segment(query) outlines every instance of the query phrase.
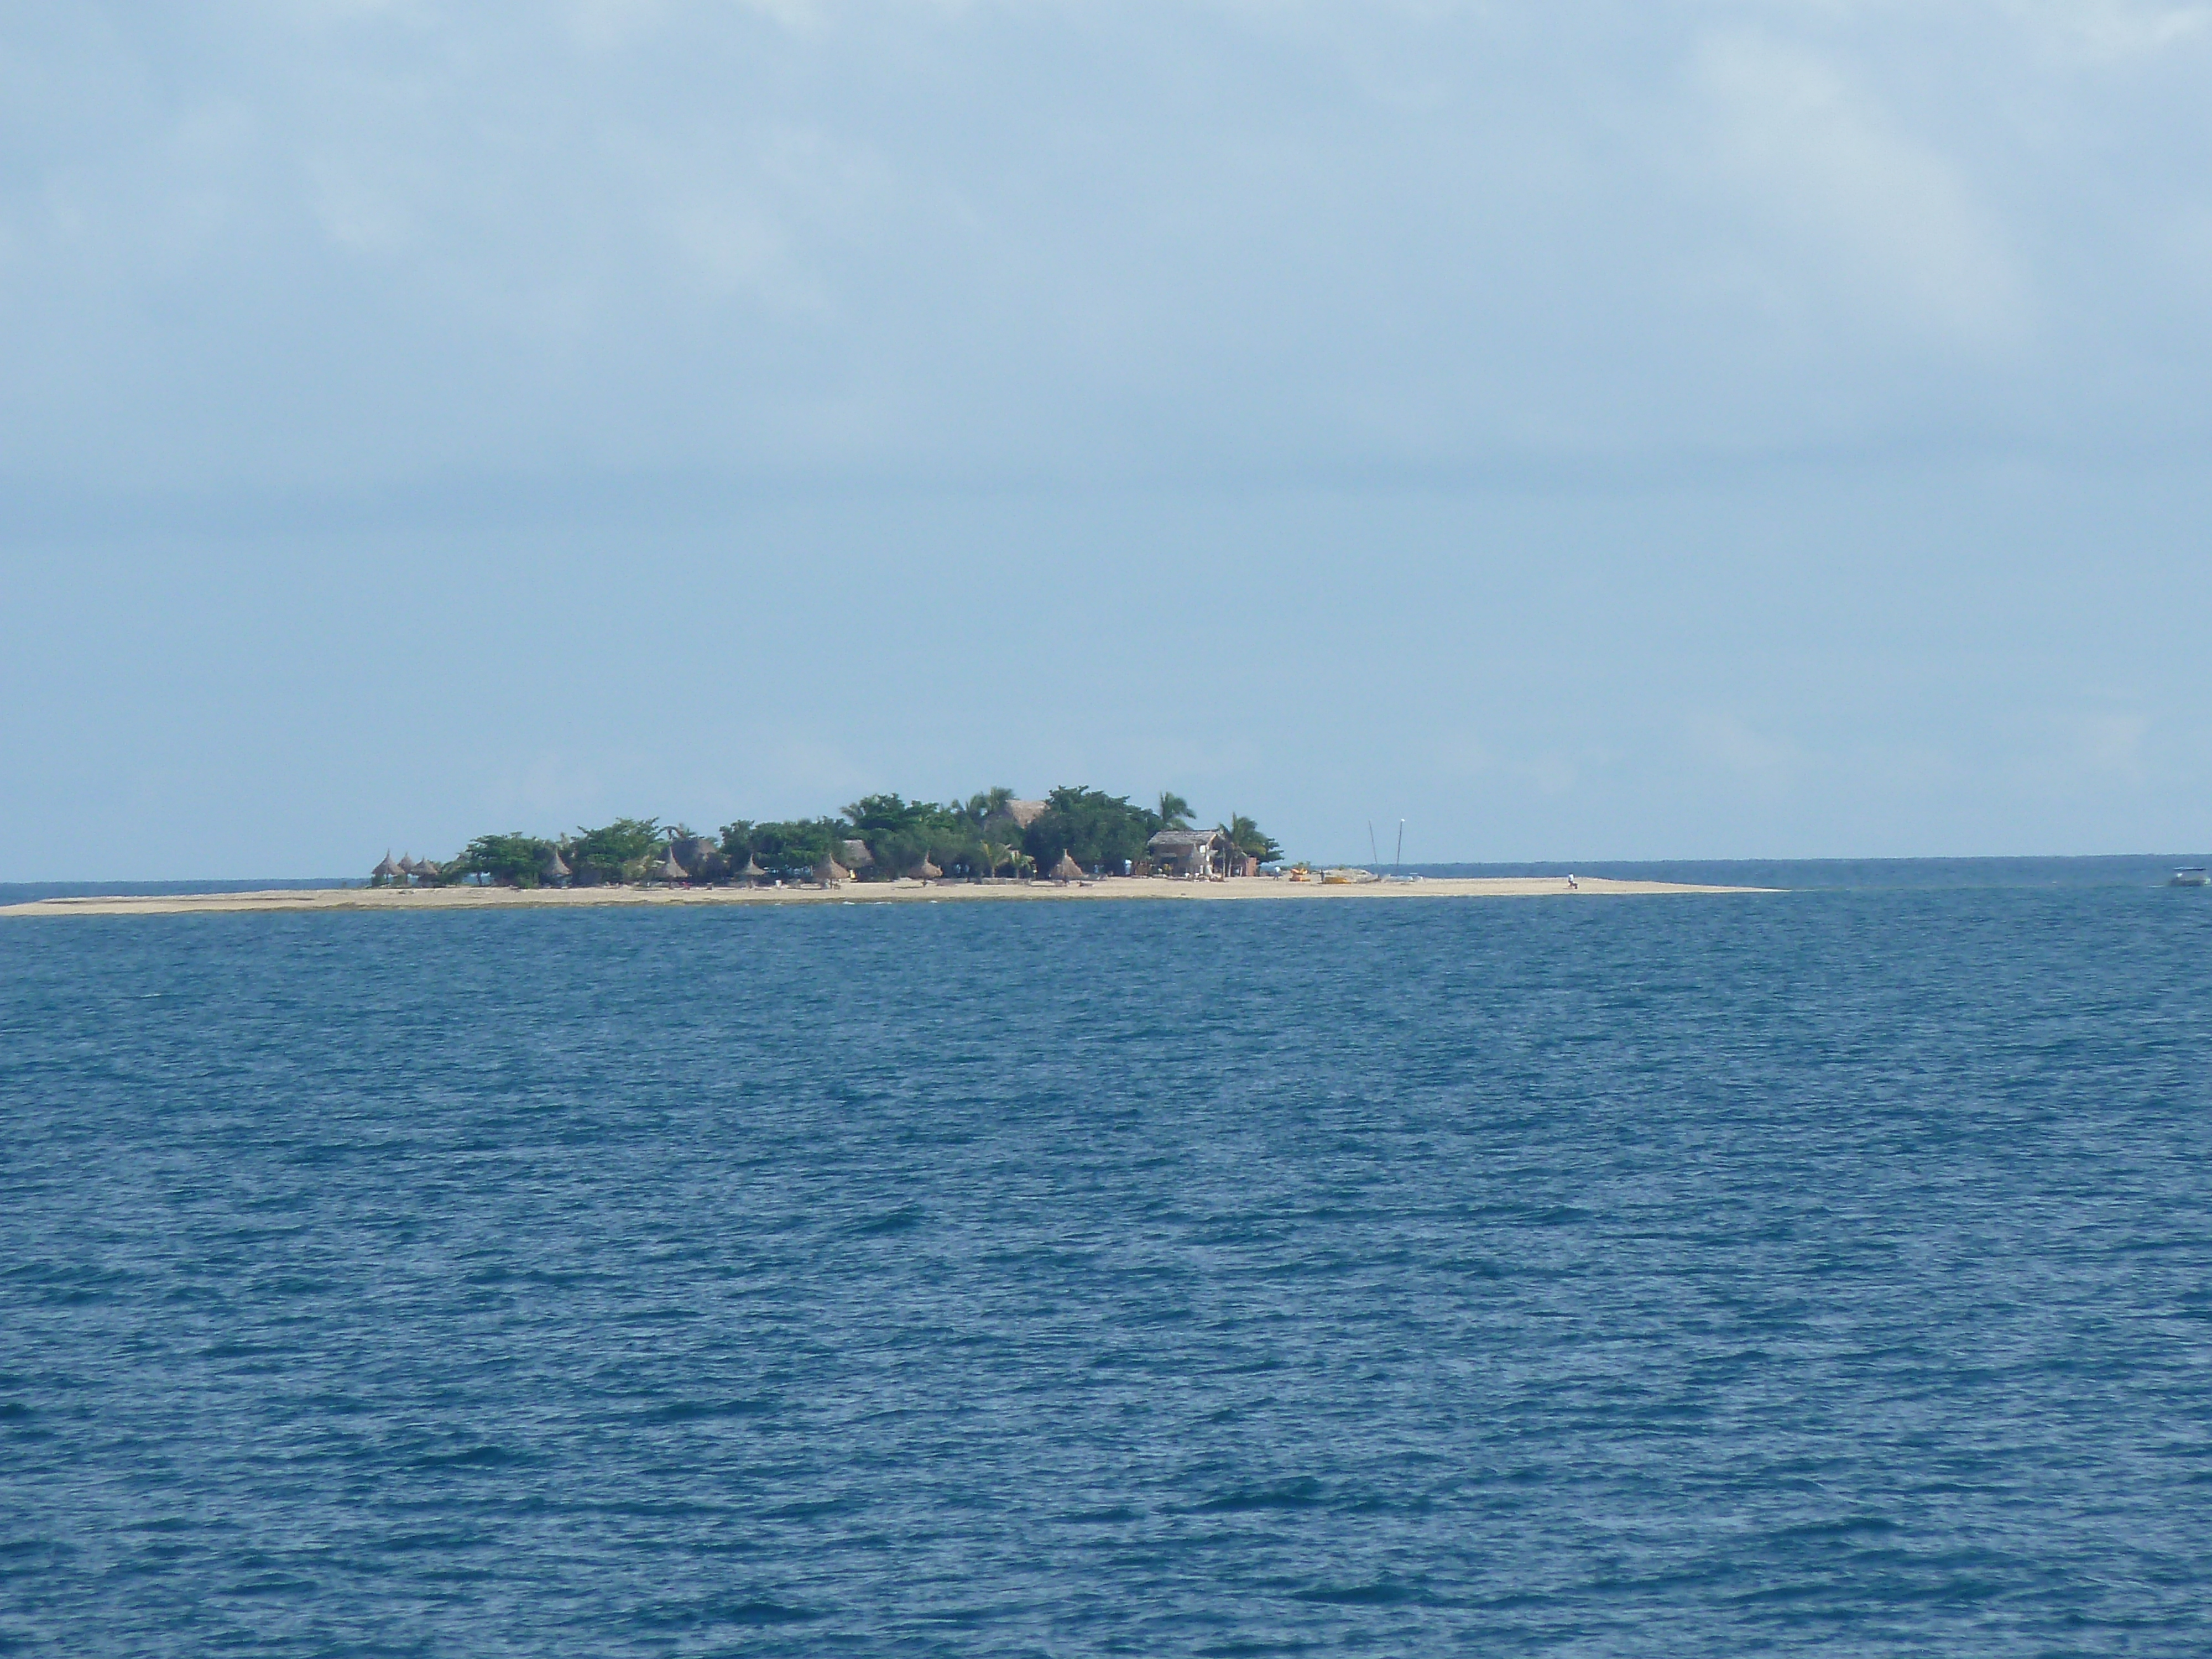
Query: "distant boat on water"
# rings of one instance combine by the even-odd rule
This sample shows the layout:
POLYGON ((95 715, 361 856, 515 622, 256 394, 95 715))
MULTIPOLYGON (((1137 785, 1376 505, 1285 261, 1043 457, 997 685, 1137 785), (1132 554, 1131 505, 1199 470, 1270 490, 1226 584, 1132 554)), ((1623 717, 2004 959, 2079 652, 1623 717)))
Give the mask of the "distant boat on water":
POLYGON ((2177 887, 2203 887, 2212 882, 2212 875, 2209 875, 2206 866, 2189 866, 2176 869, 2166 884, 2177 887))

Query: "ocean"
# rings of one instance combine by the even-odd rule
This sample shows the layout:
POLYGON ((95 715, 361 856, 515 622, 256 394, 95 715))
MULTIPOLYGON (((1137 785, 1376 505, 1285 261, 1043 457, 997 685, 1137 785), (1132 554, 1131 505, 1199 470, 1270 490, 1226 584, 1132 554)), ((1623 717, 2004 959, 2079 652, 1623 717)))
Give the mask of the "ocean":
POLYGON ((2157 867, 2045 860, 2059 872, 1804 877, 1784 895, 1358 904, 946 906, 101 919, 0 922, 0 1653, 46 1655, 2177 1654, 2212 1650, 2212 894, 2155 887, 2157 867))

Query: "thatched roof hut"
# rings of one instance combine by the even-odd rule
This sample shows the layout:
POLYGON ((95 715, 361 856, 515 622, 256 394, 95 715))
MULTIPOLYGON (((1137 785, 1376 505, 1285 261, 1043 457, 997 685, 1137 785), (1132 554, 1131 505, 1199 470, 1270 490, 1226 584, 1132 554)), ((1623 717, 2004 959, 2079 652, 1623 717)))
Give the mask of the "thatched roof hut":
POLYGON ((1069 853, 1064 849, 1061 857, 1052 871, 1053 878, 1062 882, 1083 879, 1086 873, 1073 859, 1069 853))
POLYGON ((562 859, 559 848, 549 844, 539 872, 542 880, 555 881, 569 879, 573 872, 562 859))
POLYGON ((767 872, 760 865, 749 851, 745 865, 735 873, 738 879, 748 882, 757 882, 767 876, 767 872))
POLYGON ((1147 842, 1147 853, 1154 863, 1181 877, 1202 876, 1211 873, 1227 843, 1218 830, 1168 830, 1155 833, 1147 842))
POLYGON ((416 862, 415 873, 419 878, 436 878, 441 874, 441 866, 435 861, 426 860, 416 862))
POLYGON ((812 874, 815 880, 825 885, 836 882, 853 878, 853 872, 838 863, 834 857, 825 856, 823 860, 815 866, 812 874))
POLYGON ((388 851, 384 858, 371 872, 371 878, 386 880, 404 878, 405 872, 394 862, 388 851))
POLYGON ((403 854, 398 862, 397 867, 399 872, 410 878, 416 873, 417 866, 410 854, 403 854))
POLYGON ((854 871, 872 867, 876 862, 864 839, 847 839, 842 842, 844 862, 854 871))
POLYGON ((930 860, 926 852, 920 861, 911 867, 908 872, 910 878, 925 882, 939 878, 943 876, 944 871, 930 860))
POLYGON ((705 878, 715 873, 714 866, 720 857, 720 849, 716 842, 706 836, 690 836, 678 838, 671 844, 670 852, 691 878, 705 878))
POLYGON ((1049 809, 1049 801, 1041 800, 1013 799, 1007 802, 1005 808, 1006 813, 1018 825, 1025 830, 1030 827, 1049 809))
POLYGON ((690 872, 677 860, 672 846, 665 851, 663 860, 651 870, 651 874, 656 878, 667 882, 685 881, 690 879, 690 872))

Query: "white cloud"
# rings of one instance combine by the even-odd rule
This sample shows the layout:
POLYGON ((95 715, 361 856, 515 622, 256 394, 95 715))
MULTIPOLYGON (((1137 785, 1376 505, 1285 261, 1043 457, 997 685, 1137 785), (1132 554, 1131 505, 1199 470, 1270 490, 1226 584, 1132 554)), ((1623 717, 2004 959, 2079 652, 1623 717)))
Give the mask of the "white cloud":
POLYGON ((1911 324, 1932 337, 1984 347, 2012 341, 2023 331, 2028 313, 2027 293, 1994 214, 1977 198, 1960 164, 1911 132, 1834 59, 1760 35, 1735 33, 1711 38, 1695 56, 1693 84, 1708 120, 1706 160, 1718 179, 1735 187, 1757 219, 1749 234, 1788 266, 1773 277, 1773 289, 1808 300, 1819 295, 1911 324))
POLYGON ((88 9, 64 26, 0 22, 0 267, 6 274, 0 451, 21 474, 86 489, 184 477, 255 485, 350 468, 364 482, 518 471, 585 453, 633 467, 979 477, 1443 474, 1920 441, 1932 426, 1965 446, 2046 441, 2060 446, 2195 431, 2212 318, 2203 281, 2207 190, 2187 162, 2212 126, 2157 67, 2209 45, 2198 5, 1602 3, 1584 7, 1212 3, 1150 11, 1094 4, 580 0, 548 8, 330 2, 151 14, 88 9))
POLYGON ((2035 33, 2046 50, 2059 57, 2096 65, 2115 64, 2163 53, 2203 40, 2212 25, 2212 6, 2193 3, 2178 5, 2148 0, 2006 0, 2002 9, 2035 33))

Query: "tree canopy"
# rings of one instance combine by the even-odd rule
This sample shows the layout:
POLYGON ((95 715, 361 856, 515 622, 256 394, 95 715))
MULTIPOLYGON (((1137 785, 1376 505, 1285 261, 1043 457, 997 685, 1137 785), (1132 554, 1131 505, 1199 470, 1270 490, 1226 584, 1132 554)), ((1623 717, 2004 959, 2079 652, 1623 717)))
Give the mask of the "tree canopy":
POLYGON ((839 819, 825 817, 811 820, 757 823, 741 821, 722 827, 721 852, 733 870, 742 868, 749 856, 768 874, 782 877, 805 876, 833 855, 842 858, 845 826, 839 819))
POLYGON ((551 842, 518 832, 483 836, 471 842, 459 858, 447 862, 441 869, 441 880, 453 884, 474 876, 502 885, 529 888, 538 886, 548 855, 555 850, 551 842))
POLYGON ((596 829, 579 829, 562 854, 578 880, 586 884, 636 880, 662 851, 662 833, 657 819, 623 817, 596 829))
POLYGON ((1043 871, 1055 866, 1064 853, 1087 869, 1115 868, 1123 861, 1145 858, 1148 840, 1162 825, 1158 813, 1132 805, 1127 799, 1079 786, 1054 788, 1048 798, 1048 810, 1030 826, 1023 839, 1024 848, 1043 871))
POLYGON ((1218 827, 1237 854, 1255 859, 1262 865, 1279 862, 1284 855, 1279 843, 1261 831, 1250 817, 1234 814, 1229 823, 1218 827))
MULTIPOLYGON (((1158 794, 1156 811, 1084 785, 1052 789, 1044 811, 1025 828, 1013 817, 1014 792, 1001 787, 939 804, 890 793, 866 795, 843 808, 841 816, 776 822, 734 821, 719 831, 719 857, 684 824, 628 817, 554 841, 516 833, 482 836, 446 866, 440 880, 487 880, 520 886, 539 885, 556 852, 581 884, 639 880, 672 850, 702 879, 725 879, 742 870, 749 859, 771 876, 804 878, 829 859, 859 867, 866 878, 889 880, 929 863, 950 876, 986 877, 1006 871, 1050 870, 1066 854, 1085 868, 1113 871, 1146 856, 1150 836, 1164 827, 1189 827, 1190 803, 1171 791, 1158 794), (868 849, 866 860, 848 849, 855 841, 868 849)), ((1222 830, 1237 851, 1269 864, 1282 859, 1281 847, 1240 814, 1222 830)))

